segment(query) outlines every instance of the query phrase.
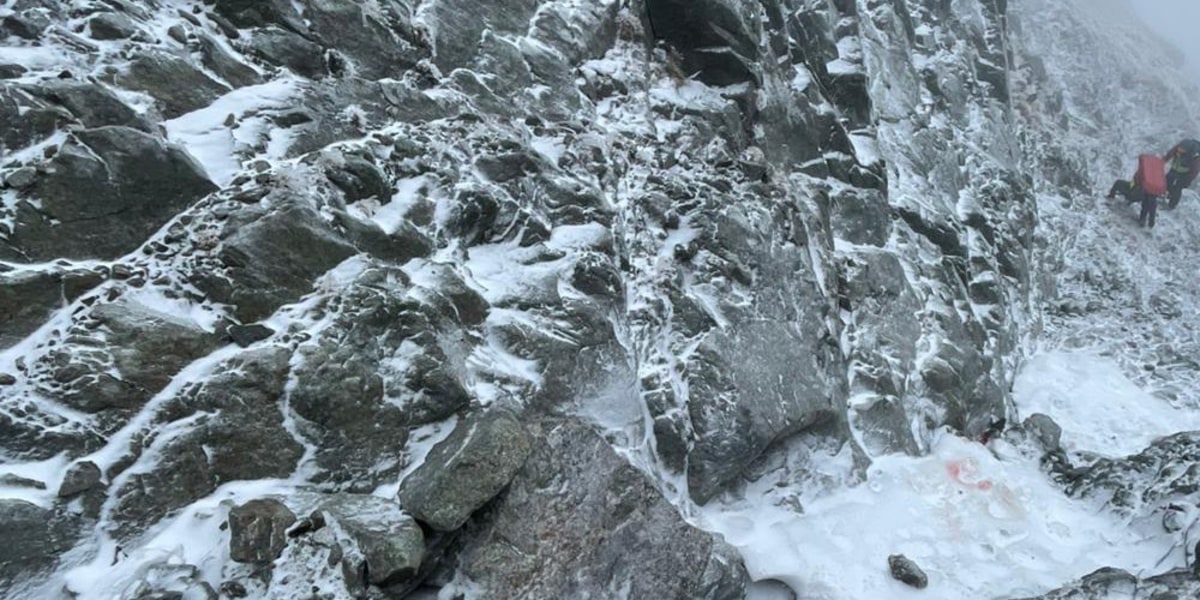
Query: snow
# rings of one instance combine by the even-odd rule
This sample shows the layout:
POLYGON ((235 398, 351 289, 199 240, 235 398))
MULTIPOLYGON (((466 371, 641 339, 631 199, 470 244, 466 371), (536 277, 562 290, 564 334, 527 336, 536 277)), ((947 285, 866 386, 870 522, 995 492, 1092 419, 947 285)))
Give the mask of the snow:
MULTIPOLYGON (((180 144, 199 161, 212 181, 222 187, 227 186, 241 169, 243 156, 264 142, 264 136, 275 143, 274 127, 264 110, 287 108, 299 90, 299 79, 280 78, 267 83, 240 88, 226 94, 208 106, 163 123, 170 141, 180 144), (226 125, 226 119, 232 115, 238 120, 232 128, 226 125)), ((272 143, 268 149, 268 156, 279 157, 286 151, 286 144, 272 143)))
POLYGON ((1084 451, 1111 457, 1119 457, 1139 452, 1159 437, 1187 430, 1200 430, 1200 411, 1178 409, 1166 401, 1149 393, 1127 378, 1118 364, 1107 358, 1085 351, 1060 351, 1045 352, 1032 358, 1023 368, 1014 385, 1014 398, 1023 418, 1035 413, 1048 414, 1063 430, 1063 447, 1070 451, 1084 451))
POLYGON ((1104 566, 1115 566, 1135 572, 1150 571, 1174 544, 1168 536, 1144 536, 1090 503, 1068 498, 1041 472, 1038 459, 1027 457, 1004 441, 994 441, 990 448, 943 432, 935 441, 929 455, 921 457, 894 455, 875 459, 863 484, 803 503, 802 509, 774 502, 771 481, 756 482, 743 501, 702 508, 697 523, 718 532, 742 552, 753 579, 781 579, 808 600, 850 600, 871 598, 945 600, 969 598, 1009 598, 1042 593, 1104 566), (890 554, 905 554, 930 575, 929 588, 919 591, 892 579, 886 565, 890 554))
POLYGON ((241 504, 251 500, 275 495, 287 497, 293 488, 285 482, 274 480, 232 482, 224 485, 208 496, 191 504, 177 516, 161 525, 148 535, 146 542, 135 548, 123 548, 111 540, 103 540, 95 550, 94 558, 69 571, 64 578, 65 587, 78 600, 111 600, 132 592, 131 587, 145 577, 148 567, 158 564, 189 565, 197 566, 206 581, 222 581, 222 567, 230 561, 228 536, 223 527, 230 504, 241 504))

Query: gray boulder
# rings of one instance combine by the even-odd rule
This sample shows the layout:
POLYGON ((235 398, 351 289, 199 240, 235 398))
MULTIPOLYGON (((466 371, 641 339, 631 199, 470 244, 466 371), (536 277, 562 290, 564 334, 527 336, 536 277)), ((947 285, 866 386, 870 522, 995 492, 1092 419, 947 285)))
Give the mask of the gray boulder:
POLYGON ((128 65, 127 70, 116 77, 116 83, 121 86, 146 93, 155 99, 162 114, 168 120, 210 105, 215 99, 228 92, 230 88, 208 76, 184 59, 162 51, 142 51, 128 65))
POLYGON ((0 545, 0 594, 6 594, 14 583, 26 578, 36 577, 56 563, 59 555, 72 547, 78 537, 77 524, 71 517, 59 514, 25 501, 12 499, 0 499, 0 538, 6 542, 0 545))
POLYGON ((86 127, 93 128, 109 126, 120 126, 129 127, 150 133, 156 132, 150 123, 122 101, 107 87, 98 83, 70 80, 46 80, 28 88, 31 93, 51 104, 58 105, 67 110, 86 127))
POLYGON ((39 327, 55 309, 62 307, 62 280, 60 275, 50 272, 40 271, 19 271, 8 273, 0 273, 0 348, 6 348, 19 341, 39 327))
POLYGON ((40 261, 58 257, 81 259, 118 257, 134 249, 173 216, 215 189, 200 167, 181 149, 135 129, 114 126, 80 131, 75 134, 77 141, 66 144, 50 162, 49 171, 26 193, 40 202, 40 208, 24 201, 18 205, 16 226, 7 243, 19 250, 21 260, 40 261))
POLYGON ((504 489, 524 462, 530 450, 530 437, 512 412, 501 409, 494 409, 473 415, 460 422, 450 436, 432 448, 424 463, 401 482, 398 494, 401 507, 422 522, 438 531, 452 531, 462 526, 472 514, 504 489))
POLYGON ((133 300, 123 299, 116 302, 101 305, 92 314, 106 329, 114 361, 122 379, 137 385, 152 395, 166 386, 179 370, 223 344, 219 337, 200 328, 190 321, 152 309, 133 300))
POLYGON ((892 555, 888 557, 888 564, 890 572, 893 578, 912 587, 919 589, 924 589, 928 584, 928 578, 924 571, 913 561, 901 554, 897 555, 892 555))
POLYGON ((229 511, 228 521, 230 538, 230 558, 236 562, 264 565, 271 563, 281 555, 287 542, 286 532, 296 521, 296 517, 286 505, 274 499, 256 499, 235 507, 229 511))
POLYGON ((100 469, 93 461, 82 461, 71 466, 66 473, 57 493, 59 498, 68 499, 101 486, 102 475, 100 469))
POLYGON ((425 539, 421 527, 409 516, 401 512, 396 502, 369 495, 338 494, 322 503, 318 509, 324 513, 326 520, 336 523, 349 538, 352 550, 343 557, 343 575, 350 589, 362 589, 368 585, 380 587, 402 587, 410 584, 417 574, 425 555, 425 539))
POLYGON ((136 26, 130 18, 122 14, 106 12, 94 16, 87 22, 92 39, 103 40, 113 40, 130 38, 138 31, 136 26))
POLYGON ((279 306, 296 300, 310 291, 315 278, 345 259, 356 254, 356 249, 342 238, 310 207, 297 203, 283 205, 249 224, 238 227, 226 241, 220 252, 221 259, 228 268, 227 275, 234 285, 224 293, 210 289, 216 300, 236 304, 236 316, 243 322, 257 321, 272 314, 279 306))
POLYGON ((462 574, 481 587, 488 598, 541 598, 600 597, 725 599, 743 597, 748 578, 737 552, 719 538, 690 526, 642 474, 619 456, 598 434, 579 422, 549 422, 533 444, 532 453, 503 496, 465 528, 458 563, 462 574))

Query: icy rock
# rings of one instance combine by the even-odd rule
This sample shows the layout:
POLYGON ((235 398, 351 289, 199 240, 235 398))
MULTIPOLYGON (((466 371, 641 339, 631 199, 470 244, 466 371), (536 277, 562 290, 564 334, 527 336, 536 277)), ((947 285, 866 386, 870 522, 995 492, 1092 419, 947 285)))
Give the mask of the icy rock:
POLYGON ((44 260, 54 257, 83 258, 114 258, 134 249, 175 214, 215 189, 202 170, 183 150, 135 129, 113 126, 76 132, 79 143, 68 143, 52 159, 49 170, 27 193, 42 202, 41 211, 19 205, 17 213, 18 220, 9 243, 24 252, 23 260, 44 260))
POLYGON ((0 476, 0 485, 5 486, 28 488, 32 489, 45 490, 47 486, 44 482, 15 475, 11 473, 6 473, 0 476))
POLYGON ((0 545, 0 592, 5 592, 17 579, 35 576, 54 565, 59 554, 72 547, 79 533, 72 517, 56 513, 25 501, 12 499, 0 499, 0 538, 6 541, 0 545))
POLYGON ((903 555, 892 555, 888 557, 888 564, 892 577, 910 586, 920 589, 927 587, 928 583, 928 577, 920 567, 914 562, 903 555))
POLYGON ((335 48, 349 57, 356 67, 356 75, 373 81, 393 76, 397 78, 416 65, 417 61, 428 55, 428 50, 415 41, 411 28, 409 9, 400 3, 392 2, 379 3, 377 10, 370 10, 367 5, 330 0, 304 0, 303 16, 314 32, 327 46, 335 48))
POLYGON ((235 304, 237 317, 243 322, 255 321, 270 315, 281 305, 297 300, 302 295, 310 291, 315 278, 346 258, 356 254, 355 249, 330 228, 312 208, 298 203, 289 203, 275 209, 251 223, 235 228, 221 251, 221 258, 228 268, 228 276, 234 284, 227 294, 211 288, 207 290, 216 300, 235 304))
POLYGON ((164 117, 171 119, 210 105, 217 98, 230 91, 229 87, 213 79, 187 61, 163 51, 149 50, 137 53, 124 72, 116 78, 117 83, 123 87, 146 93, 155 99, 164 117))
POLYGON ((17 381, 16 377, 8 373, 0 373, 0 386, 9 386, 14 385, 17 381))
POLYGON ((0 348, 10 346, 38 328, 49 315, 52 310, 61 304, 61 278, 56 273, 45 271, 19 271, 12 273, 0 273, 0 348))
POLYGON ((0 64, 0 80, 7 79, 17 79, 29 71, 26 68, 18 64, 3 63, 5 64, 0 64))
POLYGON ((412 258, 427 257, 433 250, 434 246, 432 240, 408 220, 402 221, 392 233, 387 233, 376 224, 359 219, 343 211, 336 211, 335 215, 338 224, 344 229, 349 240, 360 250, 378 258, 398 264, 403 264, 412 258))
POLYGON ((654 34, 674 47, 680 54, 677 68, 688 74, 699 72, 699 79, 710 85, 729 85, 756 80, 756 62, 760 56, 756 35, 750 24, 744 22, 735 2, 724 0, 704 0, 694 3, 681 0, 650 0, 646 8, 654 25, 654 34))
POLYGON ((1040 413, 1036 413, 1026 418, 1022 424, 1023 428, 1030 433, 1037 442, 1047 452, 1053 452, 1061 449, 1061 437, 1062 429, 1051 417, 1040 413))
POLYGON ((230 559, 236 562, 266 565, 279 558, 287 543, 286 531, 296 522, 296 515, 285 505, 276 499, 256 499, 230 509, 228 518, 230 541, 230 559))
POLYGON ((421 527, 409 516, 402 513, 394 501, 368 495, 339 494, 320 504, 319 510, 325 512, 327 520, 335 522, 353 543, 352 551, 345 554, 343 560, 343 573, 349 588, 364 587, 368 584, 381 587, 406 586, 415 577, 425 555, 425 539, 421 527), (354 580, 364 572, 366 579, 356 586, 354 580))
POLYGON ((231 339, 239 346, 245 348, 255 343, 266 339, 274 335, 275 331, 269 327, 260 323, 256 323, 251 325, 233 324, 228 327, 227 332, 231 339))
POLYGON ((507 486, 525 460, 530 450, 530 439, 521 423, 512 412, 502 409, 493 409, 477 413, 460 422, 449 436, 432 449, 422 465, 402 481, 398 493, 401 507, 422 522, 438 531, 452 531, 461 527, 473 513, 507 486))
POLYGON ((196 37, 200 47, 201 57, 204 66, 221 77, 233 87, 238 88, 256 84, 261 80, 258 72, 232 55, 207 34, 199 33, 196 37))
POLYGON ((133 21, 127 16, 117 13, 106 12, 96 15, 87 22, 92 38, 98 40, 112 40, 123 39, 131 37, 137 32, 137 28, 133 21))
POLYGON ((831 225, 836 236, 849 242, 883 247, 887 242, 892 230, 891 210, 884 195, 878 191, 847 187, 838 191, 831 199, 832 204, 831 225))
POLYGON ((148 567, 143 578, 134 584, 118 600, 218 600, 218 596, 211 584, 204 580, 201 571, 194 565, 162 562, 148 567))
POLYGON ((382 204, 390 203, 393 193, 392 187, 385 178, 383 173, 371 162, 360 157, 349 155, 343 157, 338 166, 331 165, 326 168, 326 177, 345 194, 346 203, 350 203, 369 198, 374 198, 382 204))
POLYGON ((0 24, 0 32, 7 32, 18 37, 28 40, 38 40, 44 32, 52 23, 48 15, 34 9, 29 9, 6 16, 0 24))
POLYGON ((218 365, 213 376, 167 400, 159 418, 174 423, 202 412, 209 415, 158 446, 115 493, 116 501, 112 511, 118 538, 127 539, 173 511, 209 494, 219 486, 230 481, 288 477, 303 454, 303 448, 285 427, 279 401, 286 385, 291 352, 279 347, 266 347, 246 351, 218 365))
POLYGON ((1200 504, 1200 460, 1200 432, 1185 432, 1161 438, 1136 455, 1123 458, 1102 458, 1086 469, 1070 472, 1067 490, 1072 496, 1106 498, 1106 505, 1120 514, 1136 517, 1149 517, 1162 507, 1171 504, 1200 504))
POLYGON ((88 491, 101 487, 102 474, 98 466, 93 461, 82 461, 69 467, 64 477, 57 494, 59 498, 68 499, 88 491))
POLYGON ((720 538, 688 525, 643 474, 615 453, 605 440, 585 425, 572 421, 549 421, 537 435, 530 456, 503 496, 464 528, 459 565, 465 575, 482 588, 487 598, 567 598, 587 593, 642 598, 742 598, 748 579, 738 554, 720 538))
POLYGON ((19 190, 27 188, 33 185, 36 180, 37 174, 36 169, 29 167, 22 167, 8 173, 4 178, 4 182, 8 187, 19 190))
POLYGON ((122 299, 115 302, 99 306, 92 314, 107 330, 115 363, 122 379, 135 384, 152 394, 163 388, 179 370, 194 360, 209 353, 221 344, 220 339, 189 321, 151 308, 129 299, 122 299))
POLYGON ((314 79, 326 76, 326 67, 323 58, 323 50, 319 45, 293 32, 274 28, 255 31, 250 44, 250 52, 264 61, 290 69, 299 75, 314 79))
POLYGON ((49 106, 13 83, 2 83, 0 87, 0 141, 8 148, 20 148, 47 137, 55 131, 59 123, 66 120, 62 111, 49 106))
POLYGON ((298 32, 306 30, 303 23, 296 11, 296 4, 287 0, 218 0, 213 4, 216 14, 225 18, 233 25, 240 27, 259 27, 269 24, 275 24, 298 32))

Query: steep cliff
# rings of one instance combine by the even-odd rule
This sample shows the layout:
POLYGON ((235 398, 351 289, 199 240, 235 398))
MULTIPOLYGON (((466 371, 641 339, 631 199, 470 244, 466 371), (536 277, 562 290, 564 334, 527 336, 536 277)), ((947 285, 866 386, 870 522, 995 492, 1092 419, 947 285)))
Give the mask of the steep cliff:
MULTIPOLYGON (((569 598, 905 597, 876 552, 902 551, 931 566, 934 597, 1039 594, 1082 574, 1080 560, 1046 574, 1001 549, 998 569, 981 578, 949 576, 920 535, 855 545, 858 523, 903 528, 838 509, 904 475, 945 477, 945 465, 993 466, 1032 488, 1073 508, 1099 486, 1152 484, 1115 455, 1085 454, 1040 440, 1014 383, 1037 343, 1107 349, 1138 384, 1170 387, 1175 407, 1194 406, 1185 239, 1195 224, 1186 204, 1147 239, 1094 193, 1127 168, 1129 157, 1184 133, 1195 92, 1170 65, 1145 73, 1166 52, 1129 21, 1119 3, 977 0, 151 0, 5 0, 0 14, 0 496, 0 591, 8 597, 139 598, 569 598), (818 555, 863 565, 840 572, 818 555), (809 530, 835 550, 798 540, 809 530), (1136 474, 1116 485, 1110 471, 1136 474)), ((1173 462, 1192 460, 1190 441, 1145 450, 1173 462)), ((956 487, 896 497, 954 505, 956 487)))

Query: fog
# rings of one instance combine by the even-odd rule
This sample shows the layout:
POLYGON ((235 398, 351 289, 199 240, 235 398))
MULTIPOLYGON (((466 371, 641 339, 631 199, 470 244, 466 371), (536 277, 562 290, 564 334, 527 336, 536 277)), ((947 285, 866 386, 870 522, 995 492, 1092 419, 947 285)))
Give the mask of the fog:
POLYGON ((1152 29, 1185 54, 1193 72, 1200 74, 1200 21, 1200 0, 1127 0, 1133 9, 1152 29))

